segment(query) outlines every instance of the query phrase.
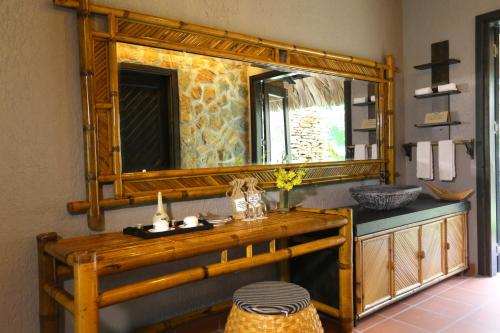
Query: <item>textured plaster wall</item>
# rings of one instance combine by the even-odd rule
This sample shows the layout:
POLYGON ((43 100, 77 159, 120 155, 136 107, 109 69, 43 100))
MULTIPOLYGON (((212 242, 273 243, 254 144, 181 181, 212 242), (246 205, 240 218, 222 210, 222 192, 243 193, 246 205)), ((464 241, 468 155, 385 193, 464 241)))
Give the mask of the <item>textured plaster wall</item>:
MULTIPOLYGON (((417 1, 403 0, 403 9, 404 68, 403 66, 404 88, 405 122, 405 141, 432 140, 446 139, 448 135, 447 129, 415 129, 413 124, 423 122, 425 113, 446 110, 446 104, 443 98, 416 100, 413 96, 415 89, 430 86, 431 80, 430 71, 416 71, 412 66, 430 61, 431 53, 430 47, 431 43, 448 40, 450 44, 450 57, 461 59, 461 63, 450 66, 450 81, 458 84, 461 94, 451 96, 450 103, 451 119, 461 121, 463 125, 452 127, 451 132, 452 139, 470 139, 475 137, 475 16, 495 10, 500 9, 500 2, 496 0, 442 0, 438 1, 430 0, 423 0, 417 1)), ((476 187, 475 176, 476 178, 475 160, 471 160, 465 152, 465 146, 457 146, 456 153, 457 179, 451 183, 437 181, 433 182, 438 186, 458 191, 476 187)), ((471 262, 477 263, 477 238, 476 199, 475 195, 471 197, 472 209, 469 215, 469 246, 471 262)), ((416 165, 414 159, 413 163, 406 161, 404 168, 400 172, 406 171, 406 183, 424 183, 416 178, 416 165)), ((437 149, 435 152, 435 168, 437 163, 437 149)))
MULTIPOLYGON (((38 330, 38 294, 35 235, 54 230, 64 237, 89 234, 84 215, 71 216, 66 211, 65 202, 84 199, 83 161, 76 12, 54 7, 50 0, 2 0, 0 4, 0 201, 0 328, 2 332, 30 333, 38 330)), ((384 54, 393 53, 398 66, 402 66, 401 5, 398 0, 310 0, 188 0, 184 1, 168 0, 97 0, 100 4, 113 6, 293 43, 382 61, 384 54)), ((155 321, 228 296, 234 288, 253 280, 273 277, 272 270, 262 269, 248 273, 237 274, 191 286, 105 309, 101 314, 103 332, 125 332, 142 323, 155 321)), ((349 204, 347 189, 352 184, 302 188, 294 200, 304 199, 307 206, 331 207, 349 204)), ((124 226, 148 220, 155 208, 151 206, 117 210, 106 213, 107 231, 119 230, 124 226)), ((173 218, 206 211, 229 212, 229 207, 224 198, 173 203, 168 206, 173 218)), ((163 266, 141 272, 143 277, 189 266, 192 262, 182 262, 168 267, 163 266)), ((138 278, 130 274, 124 274, 118 279, 104 279, 103 287, 138 278)), ((398 94, 397 113, 400 109, 401 81, 398 77, 396 89, 398 94)), ((211 257, 203 257, 196 262, 207 261, 211 257)))

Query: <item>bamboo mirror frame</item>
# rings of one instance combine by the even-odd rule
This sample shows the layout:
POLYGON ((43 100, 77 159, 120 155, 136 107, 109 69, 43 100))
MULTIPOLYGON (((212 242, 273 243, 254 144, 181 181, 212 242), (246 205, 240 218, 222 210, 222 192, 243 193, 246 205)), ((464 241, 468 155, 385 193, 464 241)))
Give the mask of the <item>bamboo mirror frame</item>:
MULTIPOLYGON (((155 202, 157 190, 166 198, 175 200, 190 199, 221 195, 226 192, 230 180, 245 174, 256 177, 263 188, 274 188, 275 184, 272 172, 276 165, 258 165, 199 169, 154 171, 141 173, 123 173, 121 169, 118 86, 118 65, 116 53, 117 42, 188 52, 279 67, 332 75, 377 83, 377 122, 380 159, 374 160, 308 163, 303 183, 308 184, 375 178, 390 183, 394 183, 395 173, 394 157, 393 82, 394 69, 392 56, 387 55, 385 64, 369 60, 301 47, 232 32, 92 4, 87 0, 54 0, 54 5, 77 10, 78 16, 84 144, 87 200, 68 203, 68 211, 72 213, 87 213, 89 229, 104 230, 104 209, 151 202, 155 202), (113 193, 111 198, 104 198, 103 187, 107 185, 112 185, 113 193), (104 28, 96 29, 103 22, 104 28)), ((297 165, 283 163, 283 168, 297 165)))

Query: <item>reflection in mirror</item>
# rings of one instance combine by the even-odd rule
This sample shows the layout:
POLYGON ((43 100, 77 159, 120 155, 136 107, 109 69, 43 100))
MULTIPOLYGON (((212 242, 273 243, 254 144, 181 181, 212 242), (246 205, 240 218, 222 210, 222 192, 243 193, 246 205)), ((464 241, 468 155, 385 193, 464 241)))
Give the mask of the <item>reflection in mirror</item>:
POLYGON ((250 77, 253 112, 252 124, 254 129, 252 137, 253 154, 253 162, 258 164, 295 163, 310 161, 317 162, 345 160, 345 145, 346 141, 344 95, 344 79, 331 76, 323 76, 293 72, 289 73, 274 71, 264 73, 250 77))
POLYGON ((266 67, 246 62, 128 44, 117 43, 117 57, 120 67, 119 81, 121 146, 123 171, 130 172, 172 169, 191 169, 259 164, 266 164, 339 161, 349 157, 349 150, 345 148, 355 143, 370 143, 377 135, 353 132, 351 128, 360 128, 363 118, 375 117, 375 108, 372 114, 355 114, 355 106, 351 105, 352 98, 362 93, 364 97, 371 96, 374 84, 331 76, 266 67))
POLYGON ((352 130, 352 136, 346 141, 346 146, 351 147, 347 152, 347 157, 350 159, 354 158, 354 151, 352 147, 360 144, 367 145, 366 159, 374 158, 378 157, 378 153, 376 149, 378 150, 378 146, 374 146, 377 142, 376 109, 376 86, 374 83, 370 83, 363 81, 353 80, 349 85, 351 100, 351 121, 350 125, 352 130))

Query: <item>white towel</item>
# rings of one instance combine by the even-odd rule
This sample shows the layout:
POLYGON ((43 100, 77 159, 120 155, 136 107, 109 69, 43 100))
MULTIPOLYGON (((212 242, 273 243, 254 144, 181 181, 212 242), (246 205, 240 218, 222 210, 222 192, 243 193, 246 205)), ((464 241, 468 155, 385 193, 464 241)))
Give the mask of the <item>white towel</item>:
POLYGON ((439 162, 438 160, 439 170, 439 179, 442 181, 452 181, 456 177, 455 156, 455 145, 452 140, 443 140, 438 142, 438 154, 439 162))
POLYGON ((371 147, 371 159, 378 159, 378 145, 376 144, 372 144, 371 147))
POLYGON ((433 92, 431 87, 426 87, 424 88, 416 89, 415 91, 415 95, 422 95, 434 93, 433 92))
POLYGON ((438 85, 437 90, 438 88, 438 92, 454 91, 457 90, 457 87, 455 83, 448 83, 450 84, 438 85))
POLYGON ((354 160, 364 160, 368 159, 367 146, 366 144, 355 144, 354 151, 354 160))
POLYGON ((366 103, 367 99, 367 97, 357 97, 353 99, 353 103, 356 104, 366 103))
POLYGON ((416 155, 417 159, 417 178, 431 180, 434 178, 433 173, 433 159, 431 141, 425 141, 423 142, 417 142, 417 151, 416 155))

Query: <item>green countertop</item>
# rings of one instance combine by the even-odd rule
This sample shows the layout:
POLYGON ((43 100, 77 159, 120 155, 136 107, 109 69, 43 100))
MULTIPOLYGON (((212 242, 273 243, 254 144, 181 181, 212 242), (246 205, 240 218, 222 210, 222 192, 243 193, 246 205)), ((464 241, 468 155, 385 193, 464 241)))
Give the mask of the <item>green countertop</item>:
POLYGON ((359 206, 353 206, 354 237, 357 237, 378 232, 389 229, 442 216, 456 213, 470 209, 470 203, 467 201, 458 201, 454 202, 438 200, 426 194, 421 194, 417 200, 407 206, 393 210, 387 211, 379 211, 366 209, 359 206))

